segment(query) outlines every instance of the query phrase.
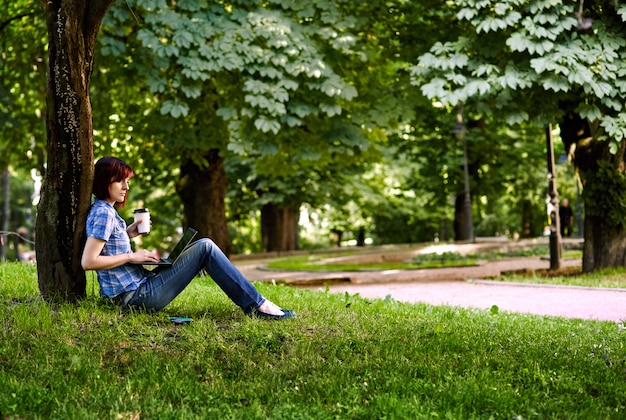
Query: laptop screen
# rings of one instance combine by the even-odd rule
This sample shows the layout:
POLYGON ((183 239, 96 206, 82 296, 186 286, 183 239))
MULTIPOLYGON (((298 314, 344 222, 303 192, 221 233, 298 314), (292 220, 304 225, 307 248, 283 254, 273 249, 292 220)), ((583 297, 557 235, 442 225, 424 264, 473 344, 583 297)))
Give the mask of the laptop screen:
POLYGON ((184 250, 198 232, 192 228, 187 228, 183 236, 172 250, 170 254, 167 259, 171 261, 175 261, 178 257, 184 250))

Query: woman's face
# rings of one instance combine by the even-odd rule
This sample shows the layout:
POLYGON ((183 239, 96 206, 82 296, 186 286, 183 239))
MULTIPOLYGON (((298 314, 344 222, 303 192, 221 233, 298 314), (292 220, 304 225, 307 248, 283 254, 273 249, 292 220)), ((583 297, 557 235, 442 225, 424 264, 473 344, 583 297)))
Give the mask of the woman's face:
POLYGON ((125 197, 129 190, 130 186, 130 178, 125 179, 120 181, 112 182, 109 186, 109 197, 108 202, 113 205, 117 202, 122 203, 125 201, 125 197))

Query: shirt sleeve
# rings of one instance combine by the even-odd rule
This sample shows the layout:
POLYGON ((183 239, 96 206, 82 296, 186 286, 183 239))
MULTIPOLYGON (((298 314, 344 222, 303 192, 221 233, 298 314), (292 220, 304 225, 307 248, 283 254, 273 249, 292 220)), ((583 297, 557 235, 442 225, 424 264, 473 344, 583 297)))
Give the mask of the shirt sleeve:
POLYGON ((92 237, 106 241, 108 241, 114 229, 115 215, 111 215, 109 210, 105 207, 101 206, 93 206, 88 215, 86 229, 86 233, 88 237, 92 237))

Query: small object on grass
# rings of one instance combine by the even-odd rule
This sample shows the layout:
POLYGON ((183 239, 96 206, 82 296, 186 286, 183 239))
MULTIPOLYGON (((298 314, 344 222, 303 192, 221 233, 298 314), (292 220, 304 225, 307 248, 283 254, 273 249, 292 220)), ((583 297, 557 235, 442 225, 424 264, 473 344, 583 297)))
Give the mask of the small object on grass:
POLYGON ((170 316, 170 321, 176 325, 189 324, 192 320, 191 318, 183 317, 170 316))

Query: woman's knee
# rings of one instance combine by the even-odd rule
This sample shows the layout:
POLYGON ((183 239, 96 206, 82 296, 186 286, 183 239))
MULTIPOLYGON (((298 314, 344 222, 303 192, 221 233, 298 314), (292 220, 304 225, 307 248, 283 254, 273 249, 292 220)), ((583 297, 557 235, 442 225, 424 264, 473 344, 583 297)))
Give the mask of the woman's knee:
POLYGON ((197 241, 198 242, 199 242, 203 248, 205 252, 205 254, 210 255, 219 250, 219 248, 215 243, 214 241, 209 238, 202 238, 197 241))

